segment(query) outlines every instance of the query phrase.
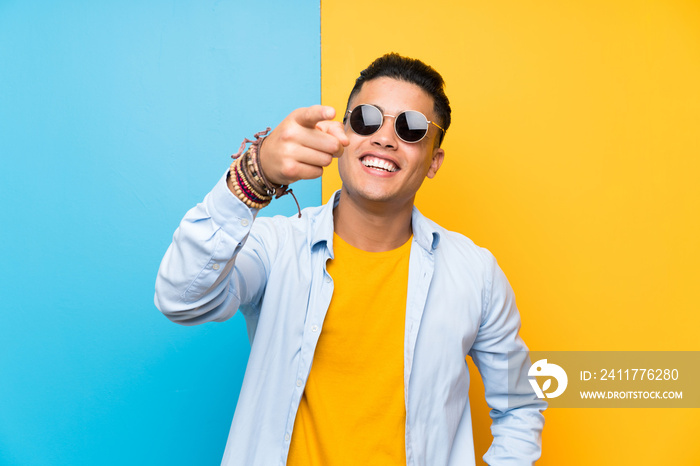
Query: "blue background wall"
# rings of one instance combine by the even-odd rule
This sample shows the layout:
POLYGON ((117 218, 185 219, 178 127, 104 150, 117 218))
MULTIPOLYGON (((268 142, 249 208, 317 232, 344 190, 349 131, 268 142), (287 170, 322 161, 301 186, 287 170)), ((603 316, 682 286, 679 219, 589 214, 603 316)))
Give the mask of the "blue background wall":
MULTIPOLYGON (((92 2, 0 1, 0 196, 3 208, 0 223, 0 465, 219 464, 242 378, 249 347, 239 316, 226 323, 187 328, 169 322, 153 306, 153 285, 158 264, 182 215, 208 192, 228 166, 242 139, 267 126, 275 126, 292 108, 320 103, 320 31, 318 2, 265 1, 245 2, 204 1, 92 2)), ((320 203, 321 189, 319 180, 294 187, 302 206, 320 203)), ((282 198, 263 214, 294 213, 292 199, 282 198)))

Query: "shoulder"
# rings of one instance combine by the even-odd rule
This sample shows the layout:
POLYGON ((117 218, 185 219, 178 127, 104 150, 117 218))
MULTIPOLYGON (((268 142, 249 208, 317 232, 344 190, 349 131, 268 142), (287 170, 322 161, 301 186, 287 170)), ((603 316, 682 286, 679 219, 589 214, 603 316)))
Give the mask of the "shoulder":
POLYGON ((437 236, 438 240, 433 242, 434 246, 433 253, 440 262, 446 262, 455 266, 467 267, 475 271, 491 274, 496 264, 495 258, 489 250, 476 244, 468 237, 458 232, 449 230, 443 227, 432 220, 420 215, 420 220, 423 224, 423 227, 437 236))
POLYGON ((297 248, 317 242, 329 228, 332 236, 332 221, 325 219, 327 206, 316 206, 302 209, 300 218, 297 213, 290 216, 278 215, 265 217, 260 216, 255 219, 250 234, 254 241, 264 244, 268 249, 278 249, 293 244, 297 248))

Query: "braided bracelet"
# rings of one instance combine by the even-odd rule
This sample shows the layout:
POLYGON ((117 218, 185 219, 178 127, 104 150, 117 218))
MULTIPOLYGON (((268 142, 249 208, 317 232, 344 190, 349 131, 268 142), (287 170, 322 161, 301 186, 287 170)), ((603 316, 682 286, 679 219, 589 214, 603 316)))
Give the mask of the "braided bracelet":
POLYGON ((240 161, 237 168, 241 175, 243 183, 259 198, 266 199, 272 199, 273 192, 266 190, 262 184, 253 175, 251 169, 250 151, 246 151, 238 160, 240 161))

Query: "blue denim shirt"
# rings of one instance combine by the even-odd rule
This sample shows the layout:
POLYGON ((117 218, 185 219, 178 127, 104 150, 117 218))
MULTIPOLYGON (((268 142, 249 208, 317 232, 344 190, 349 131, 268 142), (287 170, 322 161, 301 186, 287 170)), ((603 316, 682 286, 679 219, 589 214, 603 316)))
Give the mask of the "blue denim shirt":
MULTIPOLYGON (((295 418, 333 291, 333 278, 326 272, 326 262, 333 257, 333 208, 337 203, 338 193, 324 206, 304 209, 302 217, 255 218, 258 211, 249 209, 228 190, 224 176, 210 193, 184 217, 161 264, 156 283, 155 305, 170 319, 185 326, 229 319, 238 309, 244 315, 251 344, 251 352, 222 463, 226 465, 285 465, 295 418)), ((527 381, 528 360, 524 361, 517 393, 508 393, 508 352, 527 350, 518 333, 520 321, 511 287, 491 254, 462 235, 446 230, 422 216, 415 207, 412 216, 413 237, 410 255, 404 344, 405 436, 407 465, 475 465, 469 397, 469 374, 465 358, 471 355, 483 378, 487 401, 491 408, 493 443, 484 458, 491 465, 530 465, 540 456, 544 403, 535 399, 527 381)), ((357 319, 373 319, 362 309, 356 309, 357 319)))

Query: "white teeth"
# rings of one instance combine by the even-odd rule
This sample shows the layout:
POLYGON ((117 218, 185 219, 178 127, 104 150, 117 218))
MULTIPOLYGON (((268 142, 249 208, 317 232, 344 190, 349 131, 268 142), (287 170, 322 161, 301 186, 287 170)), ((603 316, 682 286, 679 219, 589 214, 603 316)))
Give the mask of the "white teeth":
POLYGON ((395 172, 398 168, 390 161, 373 157, 366 157, 362 160, 362 164, 367 167, 378 169, 380 169, 391 172, 395 172))

